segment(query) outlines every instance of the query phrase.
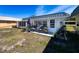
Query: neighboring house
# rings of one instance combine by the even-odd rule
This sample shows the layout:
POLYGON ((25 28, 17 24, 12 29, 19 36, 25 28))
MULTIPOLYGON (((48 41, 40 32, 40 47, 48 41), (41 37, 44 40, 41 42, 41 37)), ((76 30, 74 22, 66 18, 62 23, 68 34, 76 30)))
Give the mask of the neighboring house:
MULTIPOLYGON (((22 23, 24 28, 24 26, 27 27, 28 23, 28 19, 30 23, 30 24, 32 27, 35 26, 39 29, 42 25, 43 26, 47 27, 48 33, 56 33, 58 29, 62 26, 63 26, 63 21, 67 20, 67 19, 70 15, 64 12, 62 12, 58 13, 50 14, 46 15, 34 16, 26 18, 23 18, 23 22, 22 20, 21 24, 19 23, 18 22, 19 26, 18 26, 19 28, 22 23)), ((21 27, 22 27, 22 26, 21 25, 21 27)))
POLYGON ((79 25, 79 6, 77 6, 77 8, 72 12, 71 16, 71 20, 76 20, 78 25, 79 25))
POLYGON ((0 16, 0 29, 5 28, 12 28, 12 27, 17 25, 17 21, 20 21, 20 19, 9 17, 4 16, 0 16))

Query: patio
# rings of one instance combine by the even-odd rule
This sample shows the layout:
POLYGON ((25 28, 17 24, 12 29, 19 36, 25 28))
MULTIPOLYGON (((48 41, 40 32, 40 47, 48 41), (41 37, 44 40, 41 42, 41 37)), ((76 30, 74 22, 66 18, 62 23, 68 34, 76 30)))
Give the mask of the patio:
POLYGON ((33 22, 27 27, 31 27, 30 30, 31 31, 37 32, 41 33, 50 34, 48 31, 48 28, 47 21, 43 20, 40 21, 40 20, 37 21, 35 20, 30 21, 33 22))

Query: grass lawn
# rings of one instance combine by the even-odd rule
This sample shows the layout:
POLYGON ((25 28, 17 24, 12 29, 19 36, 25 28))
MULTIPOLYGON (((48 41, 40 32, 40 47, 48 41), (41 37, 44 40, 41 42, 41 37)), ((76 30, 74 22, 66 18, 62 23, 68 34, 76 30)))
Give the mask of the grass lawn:
POLYGON ((13 52, 11 53, 16 52, 18 52, 27 53, 25 52, 30 53, 39 53, 43 51, 47 44, 50 39, 50 37, 40 35, 29 32, 21 32, 22 29, 19 29, 14 28, 10 29, 0 29, 0 52, 13 52), (22 42, 22 46, 18 44, 16 45, 14 44, 18 43, 18 42, 23 40, 24 38, 25 40, 26 41, 22 42), (9 49, 10 47, 14 47, 9 50, 6 49, 9 49))

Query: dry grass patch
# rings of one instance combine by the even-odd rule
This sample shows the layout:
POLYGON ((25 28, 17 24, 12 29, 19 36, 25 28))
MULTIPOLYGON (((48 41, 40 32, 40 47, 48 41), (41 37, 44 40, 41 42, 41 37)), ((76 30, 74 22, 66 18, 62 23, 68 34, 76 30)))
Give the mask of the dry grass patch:
POLYGON ((31 53, 30 52, 32 53, 33 52, 42 52, 46 46, 48 42, 50 39, 50 37, 40 35, 29 32, 21 32, 22 29, 19 29, 14 28, 10 29, 0 29, 0 52, 25 52, 23 53, 27 52, 31 53), (19 41, 23 40, 24 38, 25 40, 22 44, 22 46, 18 45, 17 45, 12 49, 8 51, 2 51, 1 49, 5 46, 10 47, 10 46, 15 44, 19 41))

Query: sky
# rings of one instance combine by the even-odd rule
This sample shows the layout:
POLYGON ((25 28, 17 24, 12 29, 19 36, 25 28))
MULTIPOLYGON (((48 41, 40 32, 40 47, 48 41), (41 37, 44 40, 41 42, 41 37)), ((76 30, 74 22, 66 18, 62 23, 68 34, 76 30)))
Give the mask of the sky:
POLYGON ((71 14, 73 11, 77 6, 78 5, 0 5, 0 16, 6 16, 18 18, 23 18, 33 16, 43 15, 48 14, 56 13, 61 12, 65 12, 71 14))

